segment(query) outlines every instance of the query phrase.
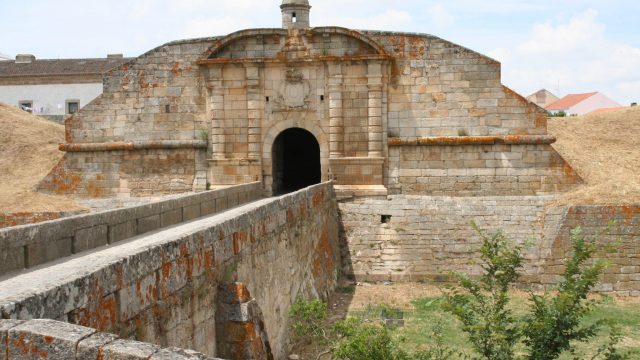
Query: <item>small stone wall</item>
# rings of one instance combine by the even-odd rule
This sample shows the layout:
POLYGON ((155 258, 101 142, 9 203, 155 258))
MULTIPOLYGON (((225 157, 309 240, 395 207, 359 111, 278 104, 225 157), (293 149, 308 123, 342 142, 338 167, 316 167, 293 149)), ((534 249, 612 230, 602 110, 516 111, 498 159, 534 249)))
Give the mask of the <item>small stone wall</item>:
POLYGON ((0 320, 0 360, 17 360, 44 359, 59 360, 63 359, 94 360, 98 359, 107 360, 123 359, 134 360, 138 359, 153 360, 214 360, 214 359, 198 352, 176 348, 162 348, 156 345, 130 340, 119 339, 116 335, 100 332, 94 329, 53 320, 39 319, 26 321, 18 320, 0 320))
POLYGON ((80 215, 37 224, 0 229, 0 275, 30 267, 65 257, 108 244, 113 244, 143 233, 224 210, 237 205, 261 198, 262 191, 260 183, 253 183, 189 195, 145 205, 84 215, 80 215))
POLYGON ((564 269, 562 265, 563 261, 569 254, 571 248, 570 237, 572 228, 580 226, 587 238, 597 238, 600 245, 610 245, 611 249, 599 252, 598 257, 610 261, 610 266, 606 269, 597 290, 604 292, 613 292, 619 295, 628 296, 640 296, 640 206, 603 206, 589 205, 563 207, 559 222, 552 227, 557 230, 556 236, 550 237, 551 243, 545 242, 545 246, 551 245, 543 253, 547 258, 543 265, 544 274, 539 277, 542 283, 553 283, 564 269))
POLYGON ((473 220, 480 229, 492 232, 502 229, 509 238, 520 244, 528 243, 521 282, 545 288, 557 282, 563 269, 562 262, 570 253, 570 230, 580 225, 588 237, 596 237, 601 245, 621 242, 616 251, 598 254, 611 262, 597 290, 623 295, 640 296, 640 207, 590 206, 550 207, 555 196, 449 197, 397 195, 384 199, 360 199, 354 202, 339 203, 347 247, 343 270, 354 275, 356 279, 367 281, 417 281, 425 279, 432 281, 449 281, 449 273, 453 270, 477 276, 480 272, 478 249, 482 241, 471 225, 473 220), (615 221, 608 234, 595 236, 605 231, 610 221, 615 221))
POLYGON ((135 143, 104 144, 112 149, 69 148, 66 154, 37 186, 40 191, 58 194, 70 194, 87 198, 101 198, 121 196, 141 197, 174 194, 206 189, 206 141, 184 141, 178 147, 169 142, 149 143, 137 148, 135 143))
POLYGON ((194 349, 209 355, 230 354, 235 359, 246 359, 269 348, 276 359, 284 358, 287 349, 289 324, 286 315, 291 304, 299 297, 310 298, 327 297, 336 286, 338 267, 338 226, 337 206, 331 183, 323 183, 282 197, 263 199, 214 215, 141 237, 133 241, 113 245, 49 267, 18 275, 0 283, 0 314, 2 318, 17 319, 49 318, 80 325, 163 346, 175 346, 194 349), (263 342, 263 333, 267 335, 269 343, 263 342))

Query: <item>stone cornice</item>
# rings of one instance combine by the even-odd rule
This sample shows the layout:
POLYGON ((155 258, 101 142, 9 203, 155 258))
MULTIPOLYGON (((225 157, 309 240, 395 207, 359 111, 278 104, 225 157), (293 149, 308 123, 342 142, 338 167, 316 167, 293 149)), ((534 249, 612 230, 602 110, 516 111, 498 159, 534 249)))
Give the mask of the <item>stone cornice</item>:
POLYGON ((551 135, 503 135, 501 136, 448 136, 436 137, 408 138, 390 137, 388 140, 388 146, 453 146, 476 145, 491 145, 495 144, 518 145, 530 145, 551 144, 556 142, 556 137, 551 135))
POLYGON ((120 142, 88 143, 67 143, 59 144, 59 150, 69 152, 92 152, 115 151, 125 150, 127 151, 136 150, 159 149, 207 149, 207 141, 203 140, 159 140, 157 141, 142 141, 120 142))

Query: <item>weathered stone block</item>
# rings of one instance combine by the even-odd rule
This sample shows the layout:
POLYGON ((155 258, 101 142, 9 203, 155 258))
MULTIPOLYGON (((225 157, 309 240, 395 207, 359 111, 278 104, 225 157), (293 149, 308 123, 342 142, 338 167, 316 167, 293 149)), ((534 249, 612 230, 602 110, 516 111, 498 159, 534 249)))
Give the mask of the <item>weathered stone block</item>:
POLYGON ((103 360, 147 360, 154 354, 160 350, 160 346, 129 340, 117 339, 103 347, 102 356, 103 360))
POLYGON ((161 226, 160 215, 154 215, 147 217, 138 219, 137 222, 138 234, 141 234, 158 229, 161 226))
POLYGON ((73 252, 77 253, 94 248, 108 244, 108 225, 98 225, 93 227, 84 229, 77 230, 74 236, 73 245, 73 252))
POLYGON ((119 297, 119 305, 120 312, 119 319, 124 320, 129 319, 135 316, 142 310, 150 306, 158 300, 158 292, 155 272, 144 276, 142 276, 133 283, 126 286, 117 292, 117 296, 119 297))
POLYGON ((26 267, 25 260, 25 246, 20 246, 18 247, 13 247, 3 248, 0 252, 0 274, 22 269, 26 267))
POLYGON ((183 221, 183 216, 181 207, 170 211, 164 212, 160 215, 161 217, 161 227, 166 227, 172 225, 177 224, 183 221))
POLYGON ((108 231, 108 240, 110 244, 124 240, 135 236, 138 234, 137 229, 137 223, 134 219, 126 222, 114 225, 110 225, 108 231))
POLYGON ((26 321, 20 320, 0 320, 0 360, 8 360, 7 355, 7 337, 9 329, 18 326, 26 321))
POLYGON ((82 340, 78 343, 76 355, 76 360, 95 360, 100 358, 102 352, 102 348, 108 344, 119 338, 113 334, 98 332, 82 340))
POLYGON ((76 354, 76 346, 82 339, 96 332, 96 330, 76 325, 45 319, 40 319, 36 320, 30 320, 8 330, 8 354, 10 359, 16 358, 17 359, 23 358, 24 354, 31 354, 43 358, 70 359, 74 359, 76 354))
POLYGON ((28 245, 26 253, 27 262, 27 266, 31 267, 60 258, 68 256, 72 254, 72 238, 63 238, 47 242, 39 242, 28 245))
POLYGON ((201 216, 201 211, 200 204, 196 204, 192 205, 183 207, 183 217, 184 221, 192 220, 201 216))

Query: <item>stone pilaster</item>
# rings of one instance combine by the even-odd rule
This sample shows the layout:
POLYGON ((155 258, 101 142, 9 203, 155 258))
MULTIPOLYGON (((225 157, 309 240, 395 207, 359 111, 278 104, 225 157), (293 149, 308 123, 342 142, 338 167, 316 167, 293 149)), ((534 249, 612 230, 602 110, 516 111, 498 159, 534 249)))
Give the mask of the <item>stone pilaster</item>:
POLYGON ((344 129, 342 88, 343 80, 341 65, 338 63, 330 63, 328 68, 329 70, 328 89, 329 93, 329 117, 330 123, 329 136, 330 158, 339 158, 343 156, 344 129))
POLYGON ((382 77, 382 65, 378 62, 370 62, 368 65, 368 72, 367 76, 368 80, 368 157, 383 157, 383 146, 382 139, 383 135, 382 122, 382 92, 383 88, 382 77))
POLYGON ((261 120, 264 107, 263 98, 261 91, 260 72, 260 68, 257 66, 249 63, 246 67, 247 97, 248 136, 248 159, 254 161, 259 161, 261 157, 261 120))
POLYGON ((222 79, 222 68, 209 68, 209 77, 207 81, 207 86, 210 92, 211 120, 211 133, 210 138, 212 155, 212 159, 218 160, 226 158, 225 151, 225 144, 224 121, 225 117, 224 104, 224 89, 222 79))

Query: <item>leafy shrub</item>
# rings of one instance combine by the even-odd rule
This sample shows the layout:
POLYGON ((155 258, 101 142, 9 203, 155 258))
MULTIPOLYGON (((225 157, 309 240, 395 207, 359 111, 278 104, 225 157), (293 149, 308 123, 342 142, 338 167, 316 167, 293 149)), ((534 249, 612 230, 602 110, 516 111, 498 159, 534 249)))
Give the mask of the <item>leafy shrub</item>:
POLYGON ((445 309, 457 317, 463 324, 462 330, 467 333, 475 351, 482 355, 484 359, 499 360, 514 359, 514 348, 520 337, 519 325, 512 312, 507 307, 509 300, 508 287, 519 278, 518 269, 522 263, 521 247, 509 243, 503 233, 499 231, 492 235, 487 234, 472 224, 482 239, 481 254, 483 273, 477 281, 463 274, 454 274, 459 286, 455 287, 450 291, 445 293, 445 309))
POLYGON ((298 298, 289 310, 289 316, 292 320, 292 329, 295 336, 300 337, 319 337, 324 339, 327 338, 326 324, 326 320, 328 316, 328 311, 327 304, 319 300, 305 301, 298 298))
POLYGON ((581 325, 583 318, 592 311, 596 305, 596 301, 587 299, 588 294, 597 283, 600 275, 606 267, 605 261, 596 261, 589 265, 584 265, 595 253, 598 249, 595 243, 586 241, 579 227, 572 230, 570 241, 573 249, 572 257, 566 261, 563 275, 558 287, 557 294, 552 297, 547 293, 540 295, 531 294, 532 306, 531 312, 525 318, 523 329, 524 342, 528 349, 527 359, 533 360, 556 359, 563 352, 571 349, 571 341, 586 341, 596 336, 602 326, 601 322, 585 326, 581 325))
MULTIPOLYGON (((518 269, 522 264, 522 247, 509 243, 501 231, 489 236, 474 226, 482 238, 481 255, 483 273, 477 281, 465 275, 455 274, 459 284, 445 294, 445 308, 461 321, 474 349, 485 360, 508 360, 517 358, 514 349, 521 339, 526 349, 526 360, 555 360, 564 352, 575 353, 574 343, 591 339, 603 328, 603 321, 583 326, 584 317, 592 312, 598 302, 587 298, 606 266, 606 261, 590 261, 598 249, 594 241, 587 241, 578 227, 571 232, 572 256, 565 261, 565 269, 555 294, 531 295, 531 307, 528 314, 521 318, 516 318, 508 308, 509 298, 508 287, 519 278, 518 269)), ((598 350, 593 359, 617 360, 626 358, 616 350, 615 346, 620 340, 620 335, 613 332, 609 343, 598 350)))
POLYGON ((409 356, 398 346, 398 342, 393 339, 388 328, 379 324, 365 323, 359 319, 353 318, 349 318, 336 324, 335 329, 339 338, 335 348, 334 355, 336 359, 351 360, 366 360, 370 359, 385 360, 394 360, 409 359, 409 356))

